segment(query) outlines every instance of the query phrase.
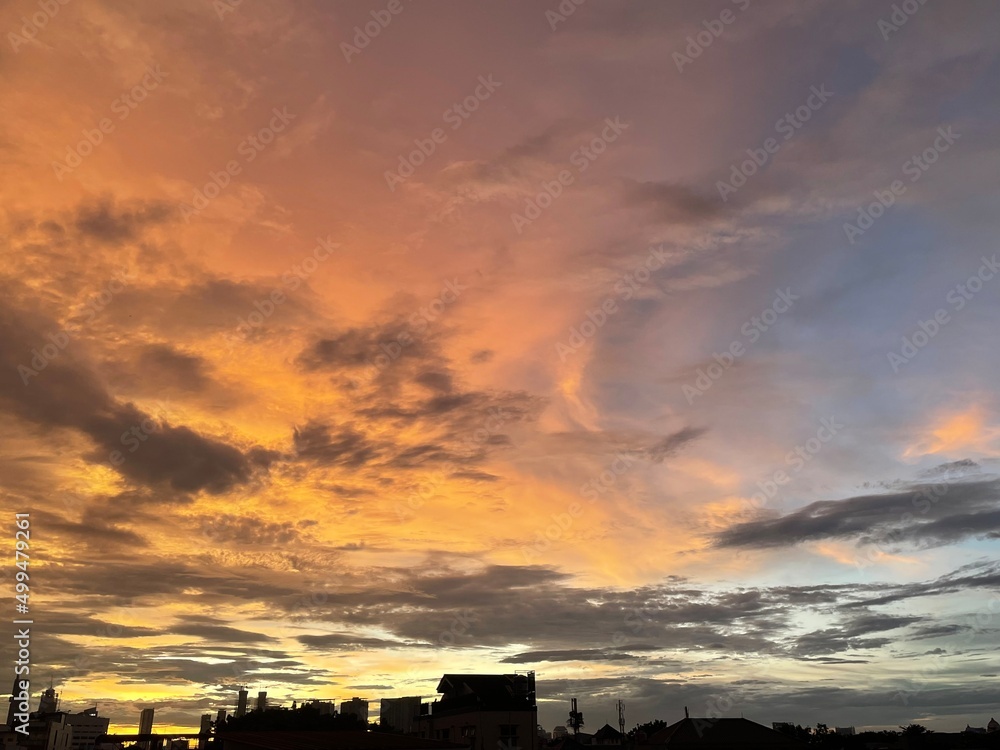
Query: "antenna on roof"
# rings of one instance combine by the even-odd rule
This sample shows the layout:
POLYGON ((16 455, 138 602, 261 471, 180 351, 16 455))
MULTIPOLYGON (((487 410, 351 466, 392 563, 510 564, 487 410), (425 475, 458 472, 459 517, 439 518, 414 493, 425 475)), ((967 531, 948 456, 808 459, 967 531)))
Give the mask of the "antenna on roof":
POLYGON ((617 700, 619 731, 621 735, 621 741, 624 742, 625 734, 625 705, 623 700, 617 700))
POLYGON ((578 711, 577 702, 577 698, 571 698, 571 710, 569 713, 569 719, 566 725, 573 729, 574 736, 578 736, 580 729, 584 724, 582 712, 578 711))
POLYGON ((686 706, 684 707, 685 717, 686 719, 690 717, 689 716, 688 707, 686 706))

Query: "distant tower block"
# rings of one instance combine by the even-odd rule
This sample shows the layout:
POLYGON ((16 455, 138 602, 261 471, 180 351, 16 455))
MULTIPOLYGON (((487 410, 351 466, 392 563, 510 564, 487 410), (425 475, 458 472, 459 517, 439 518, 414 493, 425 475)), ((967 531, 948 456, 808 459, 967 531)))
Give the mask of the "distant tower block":
POLYGON ((238 694, 238 702, 236 710, 236 718, 242 717, 246 714, 248 699, 248 692, 245 687, 241 687, 238 694))
POLYGON ((58 695, 50 682, 50 686, 41 695, 39 703, 39 713, 46 714, 55 713, 58 709, 58 695))
POLYGON ((348 701, 343 701, 340 705, 340 712, 342 716, 354 715, 362 722, 367 723, 369 714, 369 702, 359 697, 355 697, 348 701))
POLYGON ((267 695, 266 691, 259 691, 256 704, 256 710, 260 712, 266 711, 267 701, 267 695))
POLYGON ((210 713, 202 714, 199 731, 198 746, 199 750, 206 750, 208 742, 208 737, 211 733, 211 728, 212 718, 210 713))
POLYGON ((154 708, 145 708, 141 710, 140 716, 138 734, 152 734, 152 731, 154 719, 154 708))

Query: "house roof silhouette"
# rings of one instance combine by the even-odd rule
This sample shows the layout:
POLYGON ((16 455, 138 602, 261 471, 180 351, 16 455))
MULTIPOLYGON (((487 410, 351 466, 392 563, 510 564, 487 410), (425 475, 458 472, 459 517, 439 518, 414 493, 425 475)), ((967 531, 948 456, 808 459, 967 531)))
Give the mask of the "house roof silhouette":
POLYGON ((804 747, 803 742, 752 721, 742 718, 685 718, 656 732, 648 738, 644 744, 666 746, 674 750, 725 750, 730 748, 739 749, 793 750, 804 747))

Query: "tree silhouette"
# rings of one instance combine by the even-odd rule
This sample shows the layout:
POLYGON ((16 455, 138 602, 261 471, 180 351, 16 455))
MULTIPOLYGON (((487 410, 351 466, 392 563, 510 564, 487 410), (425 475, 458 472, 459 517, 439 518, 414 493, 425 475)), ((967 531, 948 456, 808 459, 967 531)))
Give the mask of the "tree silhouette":
POLYGON ((292 710, 276 708, 249 712, 241 717, 231 717, 217 727, 219 733, 243 731, 307 730, 311 731, 366 730, 369 726, 352 714, 347 716, 339 715, 320 714, 318 707, 306 704, 292 710))

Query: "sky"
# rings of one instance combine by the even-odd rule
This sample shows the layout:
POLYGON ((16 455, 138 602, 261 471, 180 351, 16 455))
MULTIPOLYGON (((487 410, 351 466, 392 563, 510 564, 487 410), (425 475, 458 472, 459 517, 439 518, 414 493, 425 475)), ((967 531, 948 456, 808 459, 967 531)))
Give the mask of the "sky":
MULTIPOLYGON (((947 732, 1000 715, 996 689, 1000 606, 1000 403, 996 395, 1000 136, 1000 7, 991 2, 650 2, 348 2, 15 0, 0 9, 0 289, 0 497, 14 549, 13 513, 30 513, 31 692, 54 683, 68 709, 97 705, 118 729, 134 731, 140 708, 155 705, 158 728, 197 726, 200 714, 233 707, 240 683, 277 701, 432 695, 442 673, 536 671, 541 725, 563 724, 574 696, 593 732, 625 701, 627 724, 692 715, 880 728, 916 722, 947 732)), ((3 571, 13 592, 12 554, 3 571)))

